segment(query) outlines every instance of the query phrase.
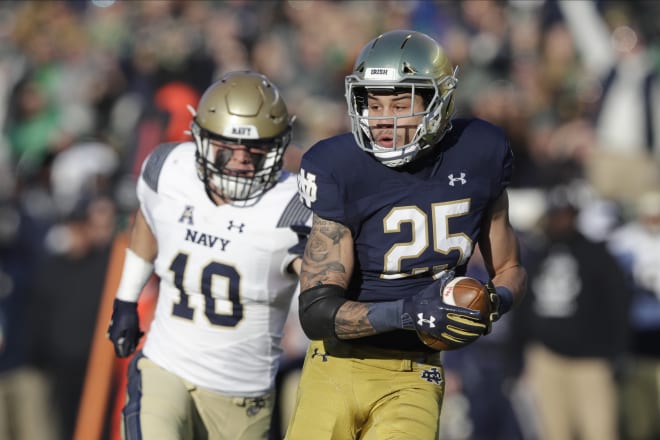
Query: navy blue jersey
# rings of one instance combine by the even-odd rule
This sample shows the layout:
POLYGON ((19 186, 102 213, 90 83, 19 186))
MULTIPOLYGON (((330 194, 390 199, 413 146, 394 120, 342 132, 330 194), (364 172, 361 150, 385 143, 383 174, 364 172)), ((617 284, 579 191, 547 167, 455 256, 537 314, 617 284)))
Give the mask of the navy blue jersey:
POLYGON ((415 294, 431 282, 433 274, 445 269, 454 269, 459 275, 463 273, 481 232, 482 222, 489 207, 511 181, 513 157, 508 141, 500 128, 479 119, 453 120, 453 127, 435 148, 405 167, 389 168, 358 147, 351 132, 320 141, 303 155, 298 183, 301 197, 317 216, 343 224, 351 230, 355 247, 355 268, 347 293, 348 299, 365 302, 395 300, 415 294))

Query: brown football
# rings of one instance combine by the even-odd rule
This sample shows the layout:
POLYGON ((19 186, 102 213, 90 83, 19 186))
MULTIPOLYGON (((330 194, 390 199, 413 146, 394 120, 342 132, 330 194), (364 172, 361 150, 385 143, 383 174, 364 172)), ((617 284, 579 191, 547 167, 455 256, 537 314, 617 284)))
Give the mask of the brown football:
MULTIPOLYGON (((478 280, 474 278, 464 276, 452 279, 445 287, 442 293, 443 297, 443 301, 447 304, 454 305, 480 311, 484 320, 488 319, 490 311, 489 295, 485 285, 478 280)), ((424 344, 436 350, 452 350, 466 345, 453 346, 444 341, 424 332, 419 333, 420 338, 424 344)))

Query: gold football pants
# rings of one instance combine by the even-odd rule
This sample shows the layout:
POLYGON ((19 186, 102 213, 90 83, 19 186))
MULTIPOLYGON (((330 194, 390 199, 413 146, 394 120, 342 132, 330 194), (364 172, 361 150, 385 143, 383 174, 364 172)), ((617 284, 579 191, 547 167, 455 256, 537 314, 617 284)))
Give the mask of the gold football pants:
POLYGON ((444 387, 443 371, 439 353, 404 353, 399 351, 356 347, 346 343, 313 341, 308 349, 297 394, 295 409, 286 434, 286 440, 374 440, 399 439, 436 440, 444 387))
POLYGON ((203 438, 218 440, 267 440, 274 400, 271 392, 259 398, 234 397, 198 387, 164 369, 145 357, 137 355, 132 361, 129 371, 129 387, 127 395, 127 404, 123 411, 122 426, 122 439, 127 440, 188 440, 203 438))

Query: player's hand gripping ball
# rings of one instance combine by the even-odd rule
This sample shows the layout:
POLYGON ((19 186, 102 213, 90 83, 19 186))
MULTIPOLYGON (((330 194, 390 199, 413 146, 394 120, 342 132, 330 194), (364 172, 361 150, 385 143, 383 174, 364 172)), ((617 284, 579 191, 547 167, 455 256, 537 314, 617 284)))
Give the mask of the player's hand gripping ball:
MULTIPOLYGON (((490 325, 489 316, 491 312, 491 305, 489 299, 489 293, 485 285, 478 280, 474 278, 464 276, 452 279, 445 287, 442 292, 443 301, 445 304, 468 308, 479 311, 482 317, 482 323, 486 326, 490 325)), ((420 338, 425 345, 437 350, 452 350, 461 348, 473 342, 476 338, 460 344, 451 344, 445 339, 441 339, 433 335, 419 331, 418 333, 420 338)), ((486 329, 485 333, 489 333, 486 329)))

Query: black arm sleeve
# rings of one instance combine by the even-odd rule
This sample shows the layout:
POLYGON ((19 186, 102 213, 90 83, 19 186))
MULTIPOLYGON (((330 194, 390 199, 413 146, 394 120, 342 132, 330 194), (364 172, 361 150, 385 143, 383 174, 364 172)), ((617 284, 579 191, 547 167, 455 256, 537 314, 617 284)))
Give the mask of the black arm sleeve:
POLYGON ((345 293, 344 289, 336 285, 329 284, 316 286, 301 292, 299 296, 299 315, 302 328, 308 338, 312 340, 319 340, 331 338, 336 338, 334 326, 335 315, 342 304, 346 302, 345 293))

